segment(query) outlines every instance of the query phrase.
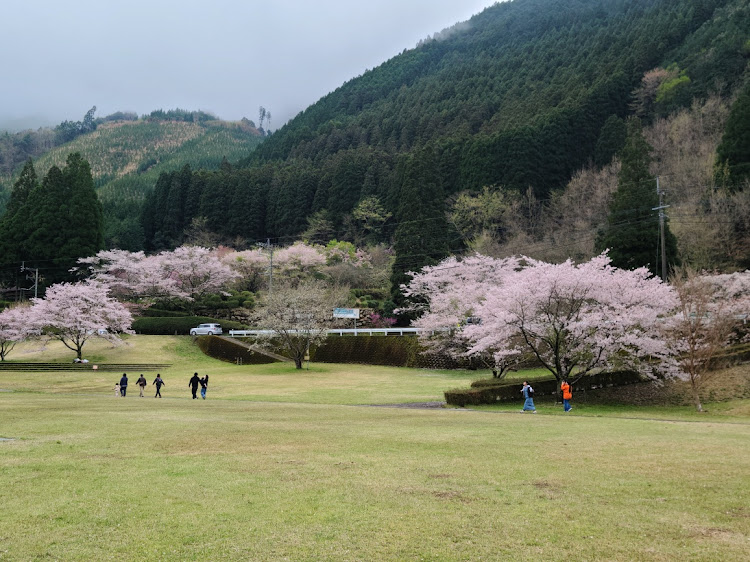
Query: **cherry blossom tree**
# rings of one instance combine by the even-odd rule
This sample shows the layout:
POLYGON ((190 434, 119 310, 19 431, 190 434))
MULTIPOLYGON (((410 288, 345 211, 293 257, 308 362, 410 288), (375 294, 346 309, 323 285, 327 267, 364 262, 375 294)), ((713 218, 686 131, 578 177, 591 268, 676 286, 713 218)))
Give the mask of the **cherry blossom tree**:
POLYGON ((93 279, 110 287, 116 296, 132 300, 164 298, 177 298, 191 301, 204 295, 219 293, 238 278, 239 274, 231 269, 219 256, 217 252, 197 246, 184 246, 171 251, 166 251, 148 257, 142 252, 131 252, 119 250, 100 251, 96 256, 79 260, 80 265, 88 267, 93 279))
POLYGON ((257 291, 269 288, 269 270, 273 267, 272 274, 274 279, 298 282, 306 280, 326 278, 336 284, 345 285, 357 281, 367 284, 376 273, 372 264, 372 255, 365 250, 355 248, 351 243, 333 241, 327 246, 297 242, 290 246, 275 249, 271 257, 267 250, 256 249, 239 252, 229 252, 222 256, 222 262, 241 275, 241 283, 250 290, 257 291))
POLYGON ((28 320, 28 306, 19 306, 11 308, 7 308, 0 313, 0 361, 4 361, 6 357, 14 348, 17 343, 26 339, 34 335, 38 335, 39 331, 28 320))
POLYGON ((741 338, 741 325, 747 322, 750 311, 750 271, 719 275, 700 274, 688 267, 676 270, 671 281, 678 297, 678 305, 675 314, 666 325, 666 333, 680 365, 689 378, 693 400, 697 411, 702 412, 701 390, 705 383, 718 372, 712 364, 726 346, 741 338))
POLYGON ((213 251, 206 248, 195 246, 182 246, 170 252, 163 252, 157 255, 161 262, 161 268, 166 277, 170 281, 175 297, 190 300, 209 294, 219 293, 238 278, 238 274, 225 265, 213 251))
MULTIPOLYGON (((265 295, 256 313, 256 322, 263 329, 271 331, 274 338, 278 339, 291 355, 297 369, 301 369, 304 358, 310 347, 320 343, 327 337, 327 329, 333 327, 333 309, 345 302, 346 292, 320 281, 307 280, 297 284, 284 283, 274 288, 273 292, 265 295)), ((273 346, 273 342, 267 338, 259 340, 259 343, 273 346)))
POLYGON ((269 257, 262 249, 253 249, 237 252, 231 252, 227 253, 221 257, 221 261, 234 271, 239 274, 241 280, 242 286, 253 292, 257 292, 268 286, 268 279, 270 262, 269 257))
POLYGON ((476 346, 468 326, 480 320, 477 316, 479 308, 486 300, 488 291, 496 284, 502 283, 505 278, 522 266, 518 258, 495 259, 477 254, 463 258, 449 257, 438 265, 425 267, 420 273, 411 273, 412 281, 402 289, 411 305, 401 311, 414 312, 421 315, 413 324, 425 329, 423 341, 428 349, 456 357, 473 358, 492 370, 495 378, 502 378, 514 367, 523 354, 515 348, 486 346, 480 349, 476 346))
POLYGON ((129 311, 120 303, 109 295, 109 288, 105 285, 97 282, 87 281, 76 283, 65 283, 53 285, 47 289, 45 297, 32 299, 32 305, 27 313, 28 323, 50 338, 59 340, 67 347, 76 353, 78 358, 82 359, 82 348, 91 337, 101 337, 115 344, 121 342, 119 333, 133 333, 130 329, 132 317, 129 311))
POLYGON ((466 356, 491 357, 497 367, 503 368, 529 353, 558 379, 578 378, 595 369, 630 368, 653 376, 654 360, 663 362, 665 373, 677 374, 669 362, 671 352, 658 331, 661 319, 677 304, 673 290, 643 268, 627 271, 612 267, 607 256, 603 254, 588 262, 575 264, 569 260, 561 264, 550 264, 523 257, 504 260, 494 260, 480 256, 460 262, 450 259, 414 278, 406 290, 425 296, 429 311, 417 324, 434 329, 442 325, 454 341, 459 340, 466 356), (462 315, 471 315, 472 321, 461 322, 462 315), (442 271, 433 280, 429 277, 442 267, 442 271))
POLYGON ((78 263, 89 270, 91 278, 110 287, 112 294, 117 297, 126 300, 135 300, 157 298, 169 296, 173 293, 173 282, 164 272, 159 255, 146 256, 144 252, 132 252, 116 249, 103 251, 92 257, 79 259, 78 263))
POLYGON ((287 279, 295 279, 299 280, 314 277, 319 273, 321 267, 325 265, 326 261, 322 247, 315 245, 309 245, 302 242, 296 242, 293 245, 280 249, 274 253, 274 263, 280 276, 287 279))

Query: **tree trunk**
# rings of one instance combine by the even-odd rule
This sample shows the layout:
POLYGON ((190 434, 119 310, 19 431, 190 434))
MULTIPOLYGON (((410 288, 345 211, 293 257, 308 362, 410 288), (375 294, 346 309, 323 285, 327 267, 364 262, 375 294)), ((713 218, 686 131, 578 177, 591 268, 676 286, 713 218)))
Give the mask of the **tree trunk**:
POLYGON ((695 383, 691 380, 691 388, 694 402, 697 412, 703 412, 703 410, 698 389, 695 383))
POLYGON ((303 361, 301 357, 295 357, 294 360, 296 369, 302 370, 302 361, 303 361))

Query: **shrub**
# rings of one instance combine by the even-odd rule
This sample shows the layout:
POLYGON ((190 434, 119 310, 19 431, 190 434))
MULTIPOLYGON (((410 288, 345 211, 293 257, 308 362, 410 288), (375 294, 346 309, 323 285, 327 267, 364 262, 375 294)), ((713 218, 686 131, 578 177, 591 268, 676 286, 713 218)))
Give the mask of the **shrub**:
MULTIPOLYGON (((483 379, 472 383, 470 389, 454 389, 444 393, 447 405, 463 407, 469 405, 483 405, 515 400, 521 401, 520 384, 494 379, 483 379)), ((624 371, 626 372, 606 372, 591 374, 583 377, 574 384, 574 392, 643 382, 643 378, 636 372, 624 371)), ((554 379, 533 382, 535 396, 556 396, 559 391, 558 382, 554 379)))
POLYGON ((329 336, 323 344, 316 349, 311 350, 312 359, 319 362, 340 363, 354 363, 423 368, 456 368, 462 365, 450 357, 425 353, 417 337, 405 336, 329 336))
POLYGON ((201 351, 207 355, 216 359, 233 363, 253 365, 256 364, 266 364, 276 362, 277 360, 252 350, 243 345, 238 340, 237 342, 211 336, 201 336, 197 338, 196 342, 201 351))
POLYGON ((142 316, 147 317, 185 317, 190 316, 188 312, 181 311, 167 310, 161 309, 149 308, 142 311, 142 316))

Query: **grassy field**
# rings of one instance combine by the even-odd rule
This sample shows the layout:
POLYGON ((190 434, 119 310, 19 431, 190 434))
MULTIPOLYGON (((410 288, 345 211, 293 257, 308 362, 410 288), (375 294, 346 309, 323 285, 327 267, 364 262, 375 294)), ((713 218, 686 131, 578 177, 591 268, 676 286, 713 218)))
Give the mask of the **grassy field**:
MULTIPOLYGON (((518 405, 468 410, 377 407, 371 405, 440 401, 444 390, 467 385, 478 373, 315 364, 300 373, 287 365, 242 367, 206 359, 186 337, 134 337, 121 349, 88 343, 85 352, 92 362, 166 362, 164 399, 140 398, 132 386, 128 398, 114 398, 115 372, 0 373, 0 438, 0 472, 0 560, 563 560, 746 560, 750 545, 750 417, 746 400, 709 405, 711 413, 700 417, 685 407, 575 405, 575 411, 563 416, 558 405, 542 401, 537 415, 517 413, 518 405), (211 374, 207 401, 192 401, 186 382, 194 371, 211 374)), ((13 351, 12 360, 63 360, 73 356, 64 348, 52 346, 43 352, 27 347, 13 351)), ((129 373, 132 384, 140 373, 129 373)))

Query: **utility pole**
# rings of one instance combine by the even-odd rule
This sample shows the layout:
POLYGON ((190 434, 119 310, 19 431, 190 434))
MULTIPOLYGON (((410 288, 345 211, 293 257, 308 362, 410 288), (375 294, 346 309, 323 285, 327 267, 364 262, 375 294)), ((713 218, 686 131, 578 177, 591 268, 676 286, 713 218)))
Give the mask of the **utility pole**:
POLYGON ((665 249, 666 249, 665 222, 665 215, 664 210, 670 206, 663 204, 663 192, 660 188, 659 176, 656 176, 656 187, 659 200, 659 206, 652 209, 653 210, 659 210, 659 229, 660 237, 661 259, 661 273, 662 281, 666 283, 667 277, 667 261, 665 249))
POLYGON ((28 280, 34 280, 33 288, 34 292, 34 297, 37 298, 38 294, 38 282, 39 272, 38 268, 25 268, 25 262, 22 261, 21 272, 30 271, 28 272, 34 271, 33 279, 30 274, 26 276, 28 280))
POLYGON ((273 266, 273 260, 274 246, 270 242, 268 238, 266 243, 257 243, 257 245, 265 250, 269 250, 269 259, 268 278, 269 276, 268 287, 269 295, 272 294, 273 266))

